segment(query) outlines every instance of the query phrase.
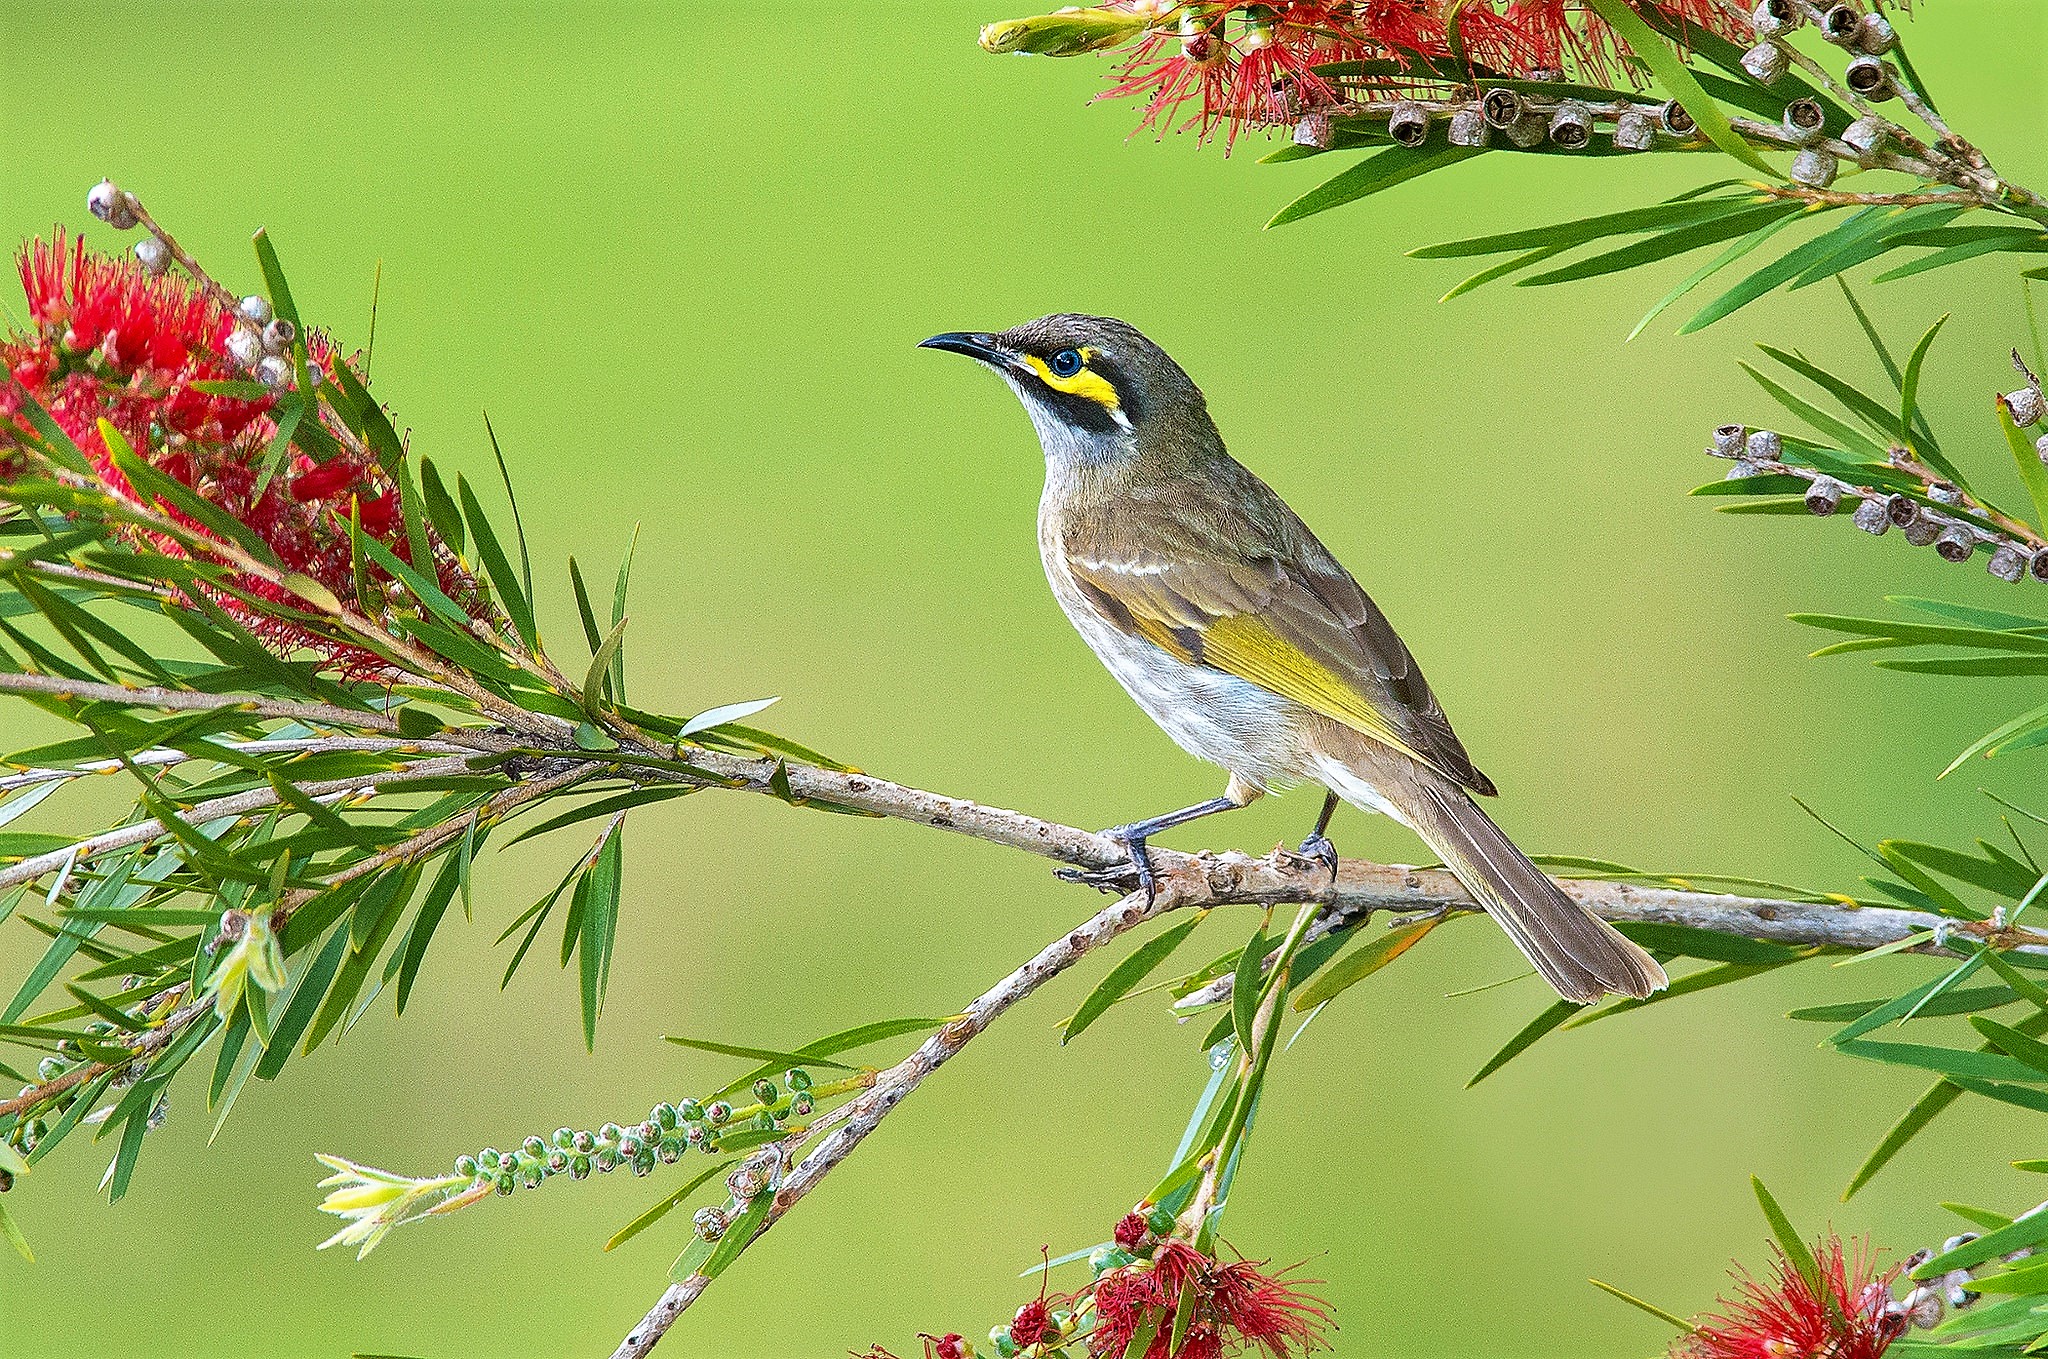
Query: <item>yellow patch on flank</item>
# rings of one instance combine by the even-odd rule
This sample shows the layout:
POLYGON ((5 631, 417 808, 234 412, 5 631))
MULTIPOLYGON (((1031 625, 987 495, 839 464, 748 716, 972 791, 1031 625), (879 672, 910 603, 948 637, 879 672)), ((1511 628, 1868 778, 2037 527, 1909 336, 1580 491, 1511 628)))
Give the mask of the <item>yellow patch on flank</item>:
POLYGON ((1042 381, 1055 390, 1089 399, 1111 411, 1120 409, 1120 401, 1113 384, 1086 365, 1098 354, 1093 347, 1080 350, 1084 365, 1079 371, 1068 377, 1057 377, 1040 357, 1028 353, 1020 356, 1042 381))

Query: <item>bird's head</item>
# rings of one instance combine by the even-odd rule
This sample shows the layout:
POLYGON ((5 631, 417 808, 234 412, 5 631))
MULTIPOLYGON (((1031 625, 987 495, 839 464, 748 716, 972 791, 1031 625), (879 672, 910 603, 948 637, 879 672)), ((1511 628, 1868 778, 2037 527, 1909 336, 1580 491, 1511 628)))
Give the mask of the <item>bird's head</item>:
POLYGON ((1000 333, 950 332, 923 340, 920 345, 974 357, 1001 375, 1018 394, 1033 422, 1049 462, 1100 466, 1161 449, 1217 442, 1201 392, 1172 358, 1135 328, 1117 319, 1079 314, 1053 314, 1000 333))

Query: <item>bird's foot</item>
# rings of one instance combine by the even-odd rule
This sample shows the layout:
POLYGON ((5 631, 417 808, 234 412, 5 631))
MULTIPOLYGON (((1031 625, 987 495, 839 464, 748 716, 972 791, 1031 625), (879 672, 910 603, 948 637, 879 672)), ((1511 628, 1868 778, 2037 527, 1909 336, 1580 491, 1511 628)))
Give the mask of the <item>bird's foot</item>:
POLYGON ((1338 866, 1338 853, 1332 842, 1320 832, 1314 832, 1301 843, 1297 852, 1300 856, 1323 866, 1328 873, 1333 885, 1336 878, 1338 866))
POLYGON ((1128 857, 1126 864, 1095 870, 1068 868, 1054 870, 1060 880, 1094 887, 1106 893, 1121 894, 1131 890, 1134 882, 1136 890, 1141 893, 1147 906, 1153 903, 1156 893, 1156 879, 1144 836, 1131 834, 1130 826, 1116 826, 1101 832, 1104 837, 1116 841, 1123 846, 1128 857))

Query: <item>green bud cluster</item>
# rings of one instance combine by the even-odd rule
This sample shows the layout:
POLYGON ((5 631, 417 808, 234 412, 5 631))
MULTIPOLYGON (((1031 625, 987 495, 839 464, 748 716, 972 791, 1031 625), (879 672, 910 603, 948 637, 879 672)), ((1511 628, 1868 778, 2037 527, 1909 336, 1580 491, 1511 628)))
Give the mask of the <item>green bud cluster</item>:
POLYGON ((722 1099, 703 1102, 688 1098, 656 1105, 642 1122, 628 1126, 607 1122, 594 1131, 558 1127, 548 1139, 532 1134, 510 1151, 490 1147, 456 1158, 454 1173, 503 1195, 520 1187, 533 1188, 563 1173, 576 1181, 628 1165, 636 1176, 650 1173, 657 1164, 675 1164, 693 1146, 711 1155, 721 1152, 720 1138, 737 1130, 782 1129, 790 1118, 807 1117, 815 1107, 812 1076, 800 1067, 786 1071, 781 1085, 764 1078, 753 1082, 754 1103, 737 1107, 722 1099))

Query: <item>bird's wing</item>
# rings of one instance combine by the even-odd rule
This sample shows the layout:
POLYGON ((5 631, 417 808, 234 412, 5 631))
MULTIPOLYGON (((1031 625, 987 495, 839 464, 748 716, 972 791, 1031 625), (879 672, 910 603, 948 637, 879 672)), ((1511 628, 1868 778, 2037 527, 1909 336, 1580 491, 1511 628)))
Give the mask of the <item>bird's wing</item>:
POLYGON ((1150 500, 1141 515, 1113 510, 1075 516, 1061 535, 1066 563, 1089 604, 1110 624, 1183 660, 1235 675, 1408 754, 1477 793, 1492 794, 1494 786, 1472 763, 1409 651, 1378 607, 1284 503, 1246 471, 1252 492, 1233 496, 1225 487, 1179 488, 1171 498, 1150 500))

